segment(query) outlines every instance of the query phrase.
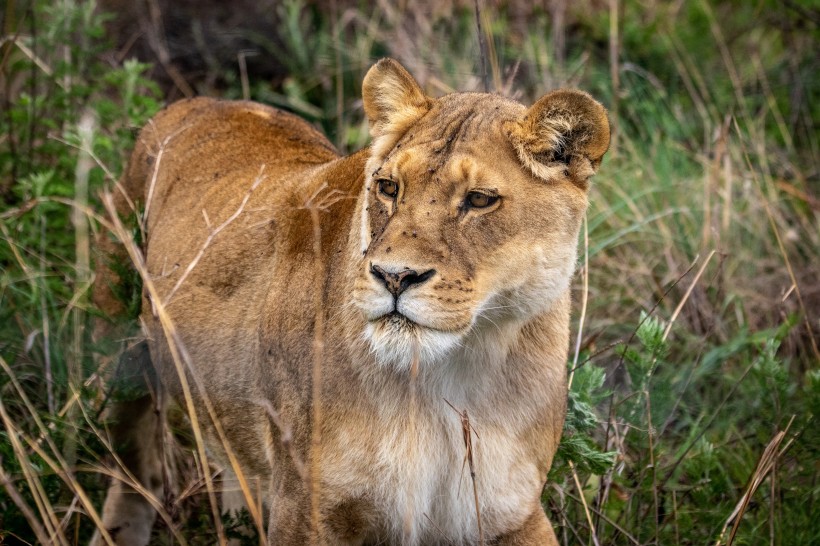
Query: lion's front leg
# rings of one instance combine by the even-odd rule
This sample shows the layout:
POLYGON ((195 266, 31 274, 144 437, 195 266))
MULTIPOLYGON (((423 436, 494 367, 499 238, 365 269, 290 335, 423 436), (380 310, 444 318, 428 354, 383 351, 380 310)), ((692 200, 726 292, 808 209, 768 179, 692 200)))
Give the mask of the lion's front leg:
POLYGON ((273 470, 273 478, 269 495, 268 540, 270 546, 287 546, 293 544, 312 544, 316 541, 311 539, 310 529, 311 525, 310 504, 309 494, 300 477, 294 473, 280 467, 273 470))
POLYGON ((294 475, 286 484, 280 484, 275 494, 271 496, 268 538, 270 545, 285 546, 300 544, 323 546, 361 546, 373 528, 375 515, 371 505, 359 499, 337 499, 322 498, 318 522, 311 517, 310 495, 300 478, 294 475))
POLYGON ((506 534, 498 538, 494 543, 495 546, 558 546, 558 542, 551 524, 539 505, 519 529, 506 534))

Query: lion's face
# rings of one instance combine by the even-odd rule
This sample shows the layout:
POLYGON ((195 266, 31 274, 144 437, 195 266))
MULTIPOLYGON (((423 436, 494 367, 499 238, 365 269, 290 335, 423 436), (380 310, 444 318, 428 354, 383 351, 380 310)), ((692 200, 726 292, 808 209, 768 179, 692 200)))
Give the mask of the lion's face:
POLYGON ((604 152, 590 159, 574 153, 565 138, 556 150, 530 150, 526 141, 528 112, 523 106, 491 94, 453 94, 434 101, 410 86, 409 95, 402 98, 415 112, 403 112, 399 103, 382 119, 373 108, 385 108, 385 101, 368 105, 368 84, 365 80, 365 103, 376 136, 367 170, 361 221, 363 264, 354 284, 353 301, 367 321, 364 334, 381 364, 407 368, 416 353, 423 365, 442 361, 457 348, 469 342, 471 332, 489 328, 503 330, 508 324, 519 324, 544 311, 567 291, 575 263, 578 231, 586 205, 586 181, 604 152), (540 170, 526 163, 537 160, 540 170), (390 116, 400 121, 390 126, 390 116))

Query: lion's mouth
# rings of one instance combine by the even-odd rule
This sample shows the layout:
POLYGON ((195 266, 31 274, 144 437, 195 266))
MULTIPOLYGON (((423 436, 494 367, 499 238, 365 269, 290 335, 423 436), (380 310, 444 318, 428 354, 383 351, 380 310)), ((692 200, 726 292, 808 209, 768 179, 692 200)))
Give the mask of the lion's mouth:
POLYGON ((400 369, 409 370, 412 362, 417 362, 430 364, 443 361, 460 343, 463 335, 439 330, 420 323, 395 310, 368 322, 364 332, 365 338, 370 342, 370 347, 378 362, 400 369))
POLYGON ((403 314, 395 310, 375 320, 384 324, 400 328, 414 329, 421 326, 420 325, 403 314))
POLYGON ((460 324, 455 325, 449 328, 444 328, 432 325, 428 323, 415 320, 396 310, 387 313, 368 321, 371 326, 374 326, 384 332, 388 331, 397 333, 400 332, 411 334, 419 334, 426 331, 440 333, 463 335, 469 328, 469 324, 465 326, 460 324))

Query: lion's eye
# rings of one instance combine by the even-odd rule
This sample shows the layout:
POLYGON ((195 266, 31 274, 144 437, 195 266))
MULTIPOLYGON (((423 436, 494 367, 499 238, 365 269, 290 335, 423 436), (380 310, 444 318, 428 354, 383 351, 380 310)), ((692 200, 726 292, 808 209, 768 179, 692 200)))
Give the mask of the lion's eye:
POLYGON ((396 198, 398 194, 398 185, 395 181, 388 179, 379 179, 378 182, 378 188, 380 193, 392 199, 396 198))
POLYGON ((481 192, 472 191, 467 194, 466 203, 473 208, 486 208, 491 206, 497 202, 500 196, 481 192))

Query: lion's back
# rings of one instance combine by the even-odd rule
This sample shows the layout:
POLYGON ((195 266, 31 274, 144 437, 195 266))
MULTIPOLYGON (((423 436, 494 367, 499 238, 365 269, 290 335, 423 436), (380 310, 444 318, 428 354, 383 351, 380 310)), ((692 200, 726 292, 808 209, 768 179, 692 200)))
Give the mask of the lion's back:
POLYGON ((136 200, 154 212, 148 218, 149 225, 166 211, 159 210, 171 202, 181 214, 195 208, 203 196, 216 190, 224 199, 231 200, 234 195, 244 195, 248 189, 245 178, 254 178, 260 170, 267 179, 292 178, 305 168, 330 161, 338 157, 336 150, 322 134, 302 119, 283 111, 256 103, 241 101, 223 101, 206 98, 195 98, 174 103, 155 116, 142 130, 124 181, 126 191, 136 200))

